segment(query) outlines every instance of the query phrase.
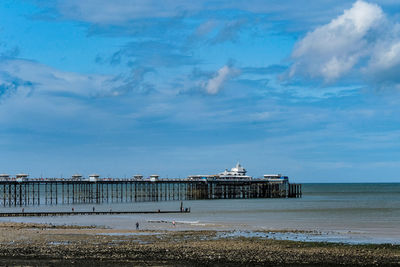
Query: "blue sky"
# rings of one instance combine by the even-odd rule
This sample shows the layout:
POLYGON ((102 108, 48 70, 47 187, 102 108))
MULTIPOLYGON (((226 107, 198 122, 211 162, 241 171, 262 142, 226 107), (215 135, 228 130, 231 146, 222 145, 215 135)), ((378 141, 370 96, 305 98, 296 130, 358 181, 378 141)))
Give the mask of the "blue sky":
POLYGON ((129 177, 137 173, 148 175, 155 173, 165 177, 185 177, 190 174, 215 173, 231 167, 239 160, 253 176, 276 172, 287 174, 296 182, 398 182, 400 169, 400 22, 400 5, 395 1, 294 0, 290 1, 213 1, 67 0, 3 0, 0 5, 0 173, 28 172, 31 176, 67 177, 77 172, 87 175, 94 172, 104 176, 129 177))

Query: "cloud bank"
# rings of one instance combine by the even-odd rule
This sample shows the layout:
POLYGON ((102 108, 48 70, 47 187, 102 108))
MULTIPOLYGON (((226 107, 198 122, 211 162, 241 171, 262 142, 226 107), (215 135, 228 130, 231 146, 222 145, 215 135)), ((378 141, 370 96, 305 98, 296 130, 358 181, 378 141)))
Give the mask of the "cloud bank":
POLYGON ((363 80, 374 83, 379 86, 387 85, 398 86, 400 80, 395 74, 400 67, 400 25, 387 16, 378 5, 359 0, 353 4, 351 8, 346 10, 339 16, 326 25, 319 26, 315 30, 310 32, 296 44, 291 56, 293 63, 289 71, 289 76, 322 80, 326 83, 331 83, 350 76, 355 76, 363 80))

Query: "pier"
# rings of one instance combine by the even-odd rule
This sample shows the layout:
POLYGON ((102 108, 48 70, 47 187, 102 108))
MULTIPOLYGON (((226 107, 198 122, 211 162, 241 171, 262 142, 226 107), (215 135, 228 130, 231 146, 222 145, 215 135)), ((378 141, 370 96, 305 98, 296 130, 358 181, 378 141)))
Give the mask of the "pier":
POLYGON ((79 204, 90 203, 95 204, 125 202, 173 201, 219 199, 239 199, 262 198, 298 198, 302 196, 302 189, 300 184, 291 184, 287 182, 279 183, 270 182, 264 179, 240 180, 220 180, 216 181, 179 179, 159 179, 155 180, 133 179, 110 179, 86 180, 61 179, 57 178, 39 179, 31 178, 33 179, 15 180, 0 180, 0 206, 18 206, 41 205, 72 204, 79 204))

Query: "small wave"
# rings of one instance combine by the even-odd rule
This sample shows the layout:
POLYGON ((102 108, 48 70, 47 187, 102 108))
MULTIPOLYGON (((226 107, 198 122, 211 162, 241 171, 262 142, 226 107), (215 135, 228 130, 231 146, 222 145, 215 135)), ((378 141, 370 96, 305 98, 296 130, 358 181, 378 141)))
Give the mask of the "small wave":
MULTIPOLYGON (((148 220, 149 223, 171 223, 175 222, 172 220, 148 220)), ((176 222, 174 223, 185 224, 199 224, 199 221, 175 221, 176 222)))
POLYGON ((176 223, 185 224, 199 224, 199 221, 175 221, 176 223))

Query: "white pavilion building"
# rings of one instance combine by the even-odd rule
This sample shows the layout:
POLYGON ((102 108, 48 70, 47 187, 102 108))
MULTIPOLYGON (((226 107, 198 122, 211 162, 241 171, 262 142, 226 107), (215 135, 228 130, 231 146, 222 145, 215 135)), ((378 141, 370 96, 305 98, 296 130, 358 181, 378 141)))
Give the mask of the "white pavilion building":
POLYGON ((231 170, 226 169, 225 171, 215 175, 192 175, 188 176, 189 181, 190 180, 251 180, 252 178, 251 176, 247 176, 246 173, 247 173, 246 169, 242 167, 240 163, 237 163, 235 167, 231 168, 231 170))

